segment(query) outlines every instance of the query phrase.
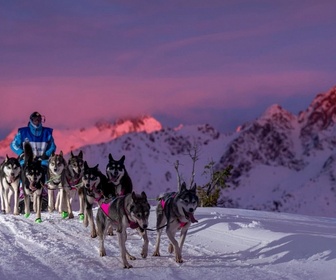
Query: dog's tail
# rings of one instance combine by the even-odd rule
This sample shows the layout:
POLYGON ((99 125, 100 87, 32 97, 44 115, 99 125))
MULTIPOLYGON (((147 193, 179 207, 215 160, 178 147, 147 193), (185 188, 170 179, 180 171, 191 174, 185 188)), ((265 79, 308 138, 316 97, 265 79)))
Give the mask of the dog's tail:
POLYGON ((24 145, 24 156, 25 162, 32 162, 34 157, 33 150, 31 144, 29 142, 25 142, 24 145))

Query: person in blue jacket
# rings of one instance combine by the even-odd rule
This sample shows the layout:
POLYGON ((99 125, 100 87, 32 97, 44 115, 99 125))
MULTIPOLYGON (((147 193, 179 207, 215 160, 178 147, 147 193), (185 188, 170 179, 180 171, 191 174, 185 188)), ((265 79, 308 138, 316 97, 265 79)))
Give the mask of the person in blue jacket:
POLYGON ((45 169, 48 165, 48 160, 52 153, 56 151, 56 147, 54 139, 52 134, 53 130, 52 128, 42 126, 42 115, 37 112, 33 112, 30 117, 27 127, 22 127, 18 129, 18 133, 16 134, 14 139, 10 145, 12 151, 18 155, 20 160, 20 164, 23 165, 24 159, 23 147, 24 143, 28 141, 31 145, 33 150, 34 156, 41 160, 41 164, 45 169))
MULTIPOLYGON (((56 151, 56 147, 52 133, 54 129, 42 126, 42 121, 44 118, 41 114, 37 112, 33 112, 30 117, 27 127, 23 127, 19 128, 17 133, 14 139, 10 144, 11 150, 19 156, 20 164, 23 165, 24 163, 24 152, 23 147, 24 143, 28 141, 31 145, 33 150, 34 156, 41 160, 42 167, 45 169, 47 175, 48 164, 48 160, 52 153, 56 151)), ((43 189, 42 196, 42 211, 46 211, 48 204, 48 194, 46 190, 47 189, 43 189)), ((20 185, 19 204, 19 209, 22 214, 24 210, 24 197, 23 192, 22 185, 20 185)), ((31 203, 31 209, 32 207, 32 201, 31 203)))

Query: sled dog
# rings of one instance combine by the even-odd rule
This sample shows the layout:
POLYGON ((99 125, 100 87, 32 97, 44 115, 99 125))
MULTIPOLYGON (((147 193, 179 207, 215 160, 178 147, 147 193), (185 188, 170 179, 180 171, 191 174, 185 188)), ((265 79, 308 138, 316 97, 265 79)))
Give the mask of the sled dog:
POLYGON ((144 241, 141 253, 142 258, 146 258, 148 254, 148 244, 149 242, 147 234, 148 220, 150 212, 150 208, 145 191, 138 195, 133 192, 124 196, 118 196, 111 201, 101 204, 97 212, 96 220, 97 226, 97 232, 99 237, 100 247, 99 245, 100 256, 106 256, 106 251, 104 245, 104 240, 108 230, 112 226, 117 232, 122 263, 124 268, 130 268, 133 266, 127 261, 126 257, 131 260, 137 259, 129 253, 126 248, 127 233, 126 230, 129 227, 137 230, 144 241))
POLYGON ((32 148, 29 142, 24 143, 24 162, 22 176, 22 182, 24 195, 25 217, 29 218, 30 212, 30 201, 33 200, 33 209, 36 214, 36 218, 35 222, 38 223, 42 222, 41 218, 42 202, 42 193, 45 182, 45 172, 41 164, 41 161, 35 158, 34 157, 32 148))
POLYGON ((89 167, 86 161, 84 163, 84 172, 82 180, 83 184, 84 192, 85 210, 84 217, 84 225, 86 228, 89 224, 91 228, 91 237, 93 238, 97 237, 97 234, 95 224, 93 217, 93 211, 92 209, 94 204, 99 204, 106 200, 115 196, 114 188, 108 182, 107 178, 98 168, 98 164, 93 167, 89 167))
POLYGON ((82 180, 84 172, 84 164, 83 153, 81 150, 76 156, 71 150, 70 156, 69 160, 68 158, 66 173, 66 178, 68 185, 70 189, 70 204, 72 204, 73 199, 78 193, 79 205, 79 216, 80 220, 84 220, 84 192, 82 180))
POLYGON ((65 160, 63 156, 62 150, 59 154, 54 153, 49 157, 47 174, 49 179, 47 180, 46 184, 48 191, 48 211, 52 212, 56 209, 61 213, 63 218, 69 217, 69 219, 74 218, 70 201, 70 189, 67 182, 66 177, 66 171, 67 165, 65 160), (55 201, 54 191, 57 191, 56 202, 55 201))
POLYGON ((10 157, 9 158, 7 154, 5 159, 0 166, 0 190, 1 208, 2 212, 7 214, 11 212, 11 199, 14 194, 14 198, 13 213, 15 215, 19 215, 19 191, 21 175, 21 167, 18 158, 10 157))
POLYGON ((106 174, 110 183, 112 183, 115 188, 115 191, 117 196, 121 195, 125 195, 131 193, 133 189, 132 181, 128 173, 124 164, 125 158, 124 154, 119 160, 115 160, 110 153, 108 159, 109 157, 109 161, 106 167, 106 174))
POLYGON ((166 233, 170 241, 168 252, 171 253, 175 252, 175 261, 178 263, 182 263, 182 249, 190 224, 198 221, 193 217, 198 204, 198 197, 196 194, 196 183, 191 189, 187 189, 185 183, 183 183, 179 192, 174 192, 162 194, 158 198, 159 202, 156 209, 157 219, 157 237, 153 256, 160 256, 160 239, 164 226, 166 229, 166 233), (181 234, 179 244, 175 238, 177 230, 181 230, 181 234))

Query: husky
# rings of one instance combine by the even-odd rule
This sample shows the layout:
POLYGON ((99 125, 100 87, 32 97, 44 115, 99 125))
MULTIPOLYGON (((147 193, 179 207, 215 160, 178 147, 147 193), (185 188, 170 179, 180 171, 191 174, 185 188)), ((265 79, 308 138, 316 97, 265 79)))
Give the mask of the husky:
POLYGON ((66 177, 66 166, 67 168, 66 162, 63 156, 62 150, 59 154, 54 153, 49 157, 48 162, 48 168, 47 173, 49 178, 46 184, 48 191, 48 209, 49 213, 54 212, 55 208, 61 213, 63 218, 67 217, 70 219, 74 217, 70 201, 70 189, 67 182, 66 177), (54 197, 54 192, 57 191, 56 203, 54 197), (64 210, 66 207, 66 211, 64 210))
POLYGON ((22 175, 22 179, 24 198, 25 217, 28 218, 30 215, 30 201, 33 200, 33 209, 36 214, 36 218, 35 223, 41 223, 42 221, 41 217, 42 205, 42 194, 43 188, 45 184, 45 172, 40 160, 34 158, 33 151, 31 146, 29 142, 24 143, 24 162, 22 175))
POLYGON ((106 167, 106 174, 110 183, 112 183, 115 188, 115 191, 117 196, 121 195, 125 195, 131 193, 133 189, 132 181, 124 165, 125 158, 124 154, 119 160, 115 160, 110 153, 108 157, 109 161, 106 167))
POLYGON ((97 237, 97 233, 93 216, 93 208, 92 210, 94 204, 100 204, 104 201, 110 199, 115 196, 114 188, 108 181, 107 177, 99 170, 98 165, 90 168, 85 160, 84 165, 84 172, 82 180, 84 191, 85 210, 84 219, 84 226, 87 227, 90 223, 91 231, 91 237, 93 238, 97 237))
POLYGON ((84 164, 83 153, 81 150, 76 156, 71 150, 70 156, 69 160, 68 158, 66 173, 66 178, 68 185, 70 189, 70 201, 71 205, 75 196, 78 195, 79 201, 79 218, 81 221, 84 220, 84 192, 82 180, 84 172, 84 164))
POLYGON ((21 174, 21 168, 20 163, 18 158, 12 157, 8 157, 8 154, 5 159, 0 166, 0 190, 1 208, 2 212, 7 214, 11 212, 11 199, 14 193, 14 197, 13 214, 15 215, 19 215, 19 193, 21 174))
POLYGON ((98 236, 100 244, 99 248, 100 256, 106 256, 106 251, 104 246, 104 242, 108 229, 112 226, 117 232, 122 263, 124 268, 132 268, 132 265, 127 261, 126 256, 131 260, 137 259, 129 253, 126 248, 127 233, 126 230, 129 227, 138 231, 143 240, 143 245, 141 253, 142 258, 146 258, 148 254, 148 244, 149 242, 146 229, 148 228, 148 221, 150 212, 150 208, 145 191, 138 195, 133 192, 124 196, 118 196, 111 201, 110 202, 101 204, 97 212, 96 219, 98 236))
POLYGON ((166 233, 170 241, 168 248, 168 252, 171 253, 175 252, 175 260, 178 264, 183 262, 182 255, 182 249, 190 224, 198 221, 193 217, 198 204, 198 197, 196 194, 196 183, 191 189, 187 189, 185 183, 182 183, 180 190, 177 192, 172 192, 163 194, 158 197, 159 202, 156 209, 157 219, 156 227, 157 229, 157 237, 153 256, 160 256, 160 238, 164 227, 166 227, 166 233), (181 234, 179 244, 175 238, 176 232, 181 229, 181 234))

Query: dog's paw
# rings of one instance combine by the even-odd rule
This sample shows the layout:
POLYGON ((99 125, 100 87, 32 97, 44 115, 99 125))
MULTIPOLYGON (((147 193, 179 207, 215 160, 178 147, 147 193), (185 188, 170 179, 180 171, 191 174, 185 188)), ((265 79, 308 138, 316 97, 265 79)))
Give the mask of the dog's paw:
POLYGON ((82 221, 84 220, 84 215, 85 214, 81 213, 77 216, 79 216, 79 220, 82 221))
POLYGON ((100 250, 100 256, 102 257, 106 256, 106 252, 104 248, 103 250, 100 250))
POLYGON ((176 257, 176 263, 183 263, 183 261, 182 257, 176 257))
POLYGON ((95 233, 91 233, 91 238, 96 238, 97 236, 97 234, 95 233))
POLYGON ((149 254, 145 253, 142 252, 141 254, 142 258, 147 258, 147 255, 149 254))
POLYGON ((29 218, 30 214, 31 213, 25 213, 24 216, 25 218, 29 218))
POLYGON ((42 223, 42 219, 41 218, 37 218, 35 221, 35 223, 42 223))
POLYGON ((124 264, 124 268, 126 269, 133 268, 133 266, 127 263, 128 264, 124 264))
POLYGON ((70 213, 68 218, 71 219, 75 218, 74 217, 73 213, 70 213))
POLYGON ((157 251, 156 250, 153 254, 153 256, 160 256, 160 253, 157 251))

